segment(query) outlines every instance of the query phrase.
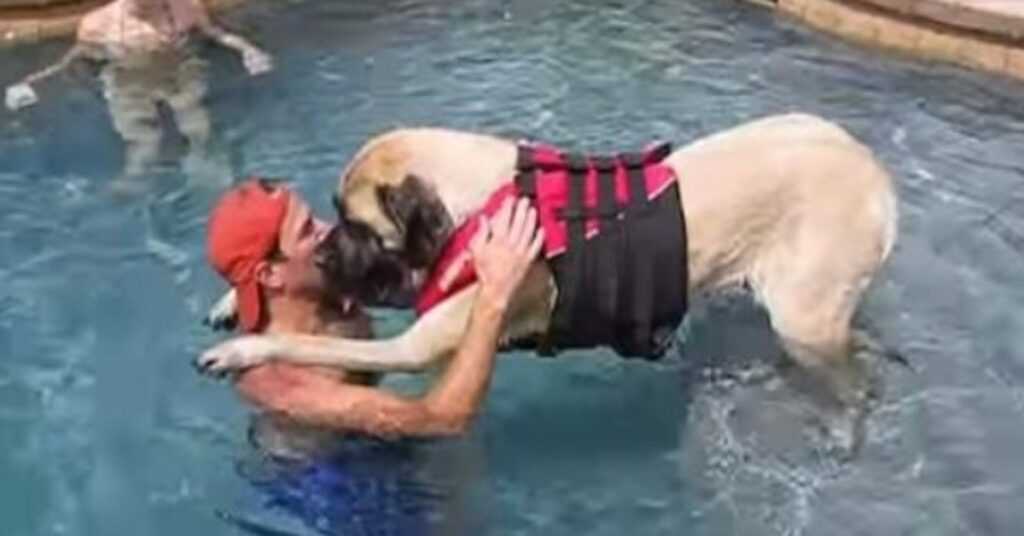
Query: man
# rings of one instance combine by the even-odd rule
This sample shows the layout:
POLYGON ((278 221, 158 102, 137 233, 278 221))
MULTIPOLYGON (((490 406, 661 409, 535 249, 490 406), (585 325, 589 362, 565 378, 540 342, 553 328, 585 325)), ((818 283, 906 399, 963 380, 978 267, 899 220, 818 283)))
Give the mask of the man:
MULTIPOLYGON (((361 375, 272 362, 242 372, 234 383, 241 394, 256 406, 292 422, 339 431, 360 433, 389 438, 457 435, 467 429, 486 392, 494 362, 496 348, 508 304, 542 245, 543 235, 537 228, 535 212, 525 200, 506 203, 490 222, 484 219, 469 248, 481 284, 468 327, 459 347, 439 381, 421 398, 404 398, 374 386, 371 378, 361 375)), ((208 252, 211 265, 237 290, 240 327, 249 332, 369 336, 368 320, 360 307, 342 296, 331 295, 317 261, 327 243, 328 225, 313 216, 307 204, 288 188, 255 178, 224 194, 212 212, 208 230, 208 252)))
POLYGON ((193 181, 208 181, 231 175, 222 159, 208 154, 211 135, 210 121, 203 103, 206 93, 206 63, 196 55, 192 34, 199 33, 241 54, 244 66, 251 75, 260 74, 273 68, 271 58, 246 40, 228 32, 213 23, 200 0, 116 0, 88 13, 79 24, 75 44, 59 62, 27 77, 7 88, 5 101, 8 108, 14 110, 37 103, 38 98, 32 84, 59 73, 81 59, 104 63, 100 75, 114 126, 126 144, 125 171, 113 186, 116 191, 129 192, 139 190, 138 178, 158 160, 162 133, 158 104, 163 103, 173 110, 178 128, 188 141, 189 152, 184 161, 185 171, 193 181))

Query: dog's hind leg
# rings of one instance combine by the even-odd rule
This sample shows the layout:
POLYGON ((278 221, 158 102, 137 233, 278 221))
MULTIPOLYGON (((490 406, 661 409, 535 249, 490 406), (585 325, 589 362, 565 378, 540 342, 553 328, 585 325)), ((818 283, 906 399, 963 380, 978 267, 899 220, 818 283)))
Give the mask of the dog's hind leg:
POLYGON ((863 361, 855 358, 856 347, 851 327, 853 316, 862 296, 884 257, 881 248, 874 244, 874 233, 853 237, 853 243, 862 245, 863 249, 806 228, 788 231, 785 239, 769 242, 771 250, 761 254, 751 276, 751 286, 769 313, 771 323, 787 353, 811 381, 809 386, 819 402, 828 430, 840 449, 850 454, 855 452, 862 438, 862 424, 869 395, 870 379, 868 369, 863 361))
POLYGON ((870 379, 864 362, 854 358, 854 346, 850 325, 852 313, 860 293, 850 288, 825 292, 820 287, 815 291, 813 282, 808 282, 802 290, 795 281, 787 290, 770 288, 765 298, 772 324, 788 356, 800 366, 796 373, 803 372, 812 398, 818 403, 819 414, 835 446, 845 453, 852 454, 858 449, 863 433, 862 427, 869 393, 870 379))

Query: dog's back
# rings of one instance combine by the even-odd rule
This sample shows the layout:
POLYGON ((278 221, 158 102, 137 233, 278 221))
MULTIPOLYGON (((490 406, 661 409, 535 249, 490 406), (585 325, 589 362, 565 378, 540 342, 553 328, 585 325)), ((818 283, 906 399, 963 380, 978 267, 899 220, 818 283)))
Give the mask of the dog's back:
POLYGON ((877 162, 870 150, 837 125, 812 115, 792 114, 757 120, 695 141, 675 151, 666 161, 677 171, 690 239, 691 281, 696 287, 711 288, 743 283, 746 277, 756 277, 759 270, 772 270, 766 257, 773 250, 789 257, 784 264, 794 263, 792 240, 819 237, 823 240, 862 247, 857 253, 863 263, 876 267, 887 257, 895 241, 897 218, 895 197, 889 175, 877 162))
POLYGON ((360 190, 370 190, 384 184, 398 184, 410 175, 418 177, 433 189, 447 209, 456 226, 481 207, 487 197, 502 184, 510 180, 515 170, 515 143, 490 136, 441 128, 404 128, 390 131, 375 137, 365 144, 342 173, 338 187, 338 194, 356 212, 375 203, 369 194, 360 190))
MULTIPOLYGON (((839 126, 815 116, 789 114, 760 119, 696 140, 676 150, 664 161, 676 172, 686 225, 690 292, 698 292, 733 285, 748 285, 766 309, 777 334, 791 356, 824 377, 825 383, 842 402, 857 402, 863 390, 863 378, 851 371, 851 320, 861 296, 894 246, 897 226, 897 205, 891 179, 870 150, 839 126)), ((517 146, 509 140, 443 129, 402 129, 379 136, 367 144, 344 174, 338 189, 353 214, 385 235, 398 227, 382 209, 372 190, 383 184, 397 184, 414 174, 430 187, 456 226, 477 210, 491 193, 514 177, 517 146)), ((550 301, 529 309, 538 319, 548 319, 550 301)))

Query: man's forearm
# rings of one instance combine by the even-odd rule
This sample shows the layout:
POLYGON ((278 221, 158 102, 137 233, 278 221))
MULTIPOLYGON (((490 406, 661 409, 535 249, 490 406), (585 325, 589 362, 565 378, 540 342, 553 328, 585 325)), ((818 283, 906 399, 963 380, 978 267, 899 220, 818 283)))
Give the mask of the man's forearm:
POLYGON ((306 424, 371 434, 383 437, 420 436, 432 437, 454 435, 464 432, 472 421, 487 391, 494 364, 497 342, 501 333, 507 300, 499 300, 482 290, 476 299, 466 333, 459 348, 442 377, 423 399, 416 400, 399 397, 377 389, 346 385, 313 373, 306 367, 278 363, 260 366, 245 372, 236 384, 245 398, 259 406, 306 424))
POLYGON ((207 34, 217 42, 222 45, 240 52, 257 48, 241 36, 231 33, 211 22, 204 29, 207 34))
POLYGON ((105 60, 107 57, 102 45, 89 41, 78 41, 59 61, 50 66, 35 73, 29 75, 22 79, 20 83, 27 84, 32 84, 40 80, 47 78, 64 70, 69 67, 72 63, 80 60, 84 60, 100 62, 105 60))
POLYGON ((461 431, 469 424, 479 408, 487 391, 493 370, 498 341, 501 334, 508 299, 498 299, 490 295, 484 287, 477 297, 465 336, 442 377, 425 397, 424 402, 431 413, 444 421, 455 431, 461 431))
POLYGON ((20 83, 27 84, 32 84, 38 81, 49 77, 65 69, 76 59, 82 54, 80 48, 76 46, 69 51, 57 62, 37 72, 31 74, 23 78, 20 83))
POLYGON ((242 37, 231 33, 223 32, 218 40, 223 45, 241 52, 256 48, 252 44, 242 37))

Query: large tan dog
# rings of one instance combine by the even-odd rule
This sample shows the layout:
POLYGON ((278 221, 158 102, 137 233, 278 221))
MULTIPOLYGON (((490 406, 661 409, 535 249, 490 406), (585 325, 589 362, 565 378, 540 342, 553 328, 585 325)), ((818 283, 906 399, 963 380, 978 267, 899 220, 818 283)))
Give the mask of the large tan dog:
MULTIPOLYGON (((745 285, 768 312, 771 323, 788 354, 814 376, 842 403, 859 407, 864 395, 864 374, 853 364, 851 319, 863 293, 893 247, 897 230, 897 203, 890 177, 868 149, 835 124, 813 116, 795 114, 764 118, 698 140, 671 153, 664 162, 676 172, 688 237, 689 289, 692 294, 745 285)), ((364 223, 381 237, 383 247, 428 262, 455 227, 475 213, 492 193, 515 175, 516 144, 490 136, 436 129, 401 129, 378 136, 363 146, 341 177, 337 197, 347 219, 364 223), (443 214, 431 214, 431 206, 441 207, 443 214)), ((402 334, 386 340, 360 341, 302 336, 246 336, 227 341, 200 356, 202 369, 217 372, 251 366, 272 358, 359 370, 388 371, 424 369, 455 351, 469 318, 475 286, 470 286, 430 310, 402 334)), ((557 290, 546 262, 538 261, 509 314, 506 336, 518 340, 546 332, 557 290)))

